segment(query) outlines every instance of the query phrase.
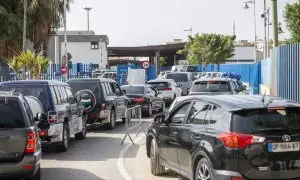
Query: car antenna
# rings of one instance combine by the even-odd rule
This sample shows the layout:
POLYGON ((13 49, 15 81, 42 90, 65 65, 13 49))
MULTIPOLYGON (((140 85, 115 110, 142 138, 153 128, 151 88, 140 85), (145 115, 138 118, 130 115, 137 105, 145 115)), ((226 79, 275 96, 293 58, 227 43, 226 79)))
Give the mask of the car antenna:
POLYGON ((266 90, 265 90, 264 94, 261 100, 262 104, 263 103, 265 102, 266 90))

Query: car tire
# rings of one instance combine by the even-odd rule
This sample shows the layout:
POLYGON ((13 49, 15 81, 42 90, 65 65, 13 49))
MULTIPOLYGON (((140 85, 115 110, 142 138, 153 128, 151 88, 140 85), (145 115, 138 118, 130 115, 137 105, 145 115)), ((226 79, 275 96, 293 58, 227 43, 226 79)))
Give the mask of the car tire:
POLYGON ((162 106, 160 110, 158 111, 160 112, 164 112, 165 108, 165 101, 163 99, 162 104, 162 106))
POLYGON ((41 180, 41 167, 39 167, 37 172, 34 176, 27 180, 41 180))
POLYGON ((148 112, 146 112, 147 117, 151 117, 152 116, 153 108, 152 110, 152 105, 150 102, 148 105, 148 112))
POLYGON ((82 131, 76 134, 75 135, 75 139, 78 140, 82 140, 86 138, 87 130, 87 115, 83 115, 82 118, 82 131))
POLYGON ((161 175, 163 175, 165 172, 165 167, 160 164, 160 159, 158 150, 156 140, 154 139, 151 140, 150 155, 151 171, 152 174, 156 176, 161 175))
POLYGON ((68 150, 70 138, 70 134, 69 127, 68 123, 64 123, 63 126, 62 142, 60 144, 59 143, 57 147, 60 152, 66 152, 68 150))
POLYGON ((113 130, 115 128, 116 120, 116 114, 114 110, 111 110, 110 115, 110 122, 106 125, 108 130, 113 130))
POLYGON ((193 179, 198 180, 203 180, 201 179, 210 180, 215 180, 212 173, 212 167, 210 163, 206 158, 201 158, 203 159, 200 159, 197 165, 196 172, 193 174, 195 174, 195 178, 193 179))

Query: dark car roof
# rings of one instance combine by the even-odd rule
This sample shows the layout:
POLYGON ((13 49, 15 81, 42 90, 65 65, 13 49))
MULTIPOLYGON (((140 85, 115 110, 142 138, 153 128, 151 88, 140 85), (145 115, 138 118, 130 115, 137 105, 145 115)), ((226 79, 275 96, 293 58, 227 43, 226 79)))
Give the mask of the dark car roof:
POLYGON ((16 81, 8 81, 0 83, 0 85, 21 85, 26 84, 39 85, 43 84, 41 85, 68 85, 65 83, 60 81, 46 80, 18 80, 16 81))
POLYGON ((300 104, 289 100, 271 96, 257 95, 220 95, 210 96, 202 95, 200 96, 193 96, 195 100, 196 99, 202 100, 218 105, 224 109, 228 111, 235 111, 245 109, 257 109, 273 107, 296 107, 300 108, 300 104), (263 100, 263 96, 264 98, 264 103, 263 100))
POLYGON ((113 82, 111 83, 115 82, 117 82, 111 79, 105 78, 79 78, 77 79, 71 79, 66 82, 69 83, 67 82, 82 81, 92 81, 97 82, 95 81, 102 82, 113 82))

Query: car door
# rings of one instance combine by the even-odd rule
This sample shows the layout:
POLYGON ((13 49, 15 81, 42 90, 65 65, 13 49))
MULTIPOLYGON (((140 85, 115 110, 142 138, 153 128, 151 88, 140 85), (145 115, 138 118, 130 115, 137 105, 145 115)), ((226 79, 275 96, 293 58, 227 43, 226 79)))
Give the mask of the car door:
POLYGON ((163 99, 163 98, 155 88, 151 86, 148 87, 153 91, 154 91, 154 99, 156 106, 157 109, 160 109, 162 107, 163 99))
POLYGON ((206 128, 209 124, 209 116, 207 116, 208 112, 209 112, 211 107, 208 103, 201 101, 195 101, 192 105, 188 117, 186 118, 186 122, 180 127, 178 136, 178 145, 179 143, 177 150, 178 159, 181 170, 187 174, 191 173, 192 171, 191 167, 192 161, 192 157, 193 149, 200 143, 205 143, 205 138, 203 138, 204 133, 206 128))
POLYGON ((82 119, 80 110, 75 98, 70 88, 71 87, 65 86, 66 96, 67 94, 67 99, 73 99, 73 101, 68 101, 67 105, 68 107, 68 109, 71 119, 69 119, 69 121, 71 120, 73 128, 73 133, 71 134, 74 134, 81 131, 82 127, 82 119))
POLYGON ((116 108, 118 112, 117 117, 117 119, 124 117, 125 113, 126 106, 125 103, 125 97, 122 93, 120 89, 117 85, 116 83, 109 83, 110 86, 114 95, 115 100, 117 108, 116 106, 116 108))
POLYGON ((177 153, 177 149, 179 145, 178 140, 179 130, 185 120, 187 113, 186 113, 190 107, 191 102, 187 102, 183 104, 182 104, 172 111, 168 117, 167 116, 166 120, 168 123, 161 124, 159 130, 157 140, 159 152, 161 159, 165 162, 170 166, 176 169, 179 169, 179 165, 177 153))

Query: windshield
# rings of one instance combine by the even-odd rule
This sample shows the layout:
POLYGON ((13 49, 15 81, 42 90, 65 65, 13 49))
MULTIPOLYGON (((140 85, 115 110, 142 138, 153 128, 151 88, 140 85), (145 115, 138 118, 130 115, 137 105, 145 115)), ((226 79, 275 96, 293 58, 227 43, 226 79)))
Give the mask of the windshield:
POLYGON ((169 86, 168 82, 149 82, 148 84, 152 85, 152 86, 158 90, 163 90, 168 87, 169 87, 169 86))
POLYGON ((192 87, 192 92, 224 92, 231 91, 230 84, 226 81, 201 81, 199 82, 195 82, 192 87))
POLYGON ((187 82, 188 80, 187 74, 179 74, 173 73, 175 74, 169 74, 167 75, 167 79, 172 79, 176 82, 187 82))
POLYGON ((46 110, 49 110, 50 108, 50 103, 48 99, 47 91, 46 87, 45 87, 30 85, 30 87, 28 86, 21 86, 23 87, 17 86, 6 86, 0 87, 0 91, 10 91, 13 89, 17 92, 21 93, 25 96, 33 96, 39 99, 42 104, 45 107, 42 107, 46 110))
POLYGON ((2 98, 1 96, 0 101, 0 129, 15 128, 23 128, 25 127, 25 123, 23 114, 18 100, 17 98, 7 98, 7 102, 5 104, 5 98, 2 98))
POLYGON ((270 132, 284 132, 286 133, 296 131, 300 132, 300 109, 275 110, 262 109, 264 110, 257 110, 243 111, 237 112, 233 115, 232 122, 232 127, 234 132, 250 134, 258 134, 270 132))
POLYGON ((121 89, 126 91, 126 94, 144 94, 145 92, 145 87, 143 86, 122 86, 121 89))

